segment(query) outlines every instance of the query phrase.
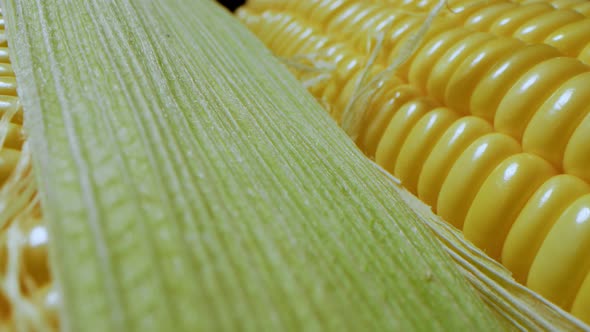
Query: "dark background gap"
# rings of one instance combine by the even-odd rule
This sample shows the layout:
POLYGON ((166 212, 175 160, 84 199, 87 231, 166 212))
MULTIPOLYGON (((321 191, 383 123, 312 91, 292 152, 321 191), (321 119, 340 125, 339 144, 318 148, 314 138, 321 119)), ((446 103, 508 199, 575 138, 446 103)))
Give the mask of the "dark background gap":
POLYGON ((232 11, 235 11, 235 9, 245 3, 245 0, 240 1, 222 0, 218 0, 218 2, 227 8, 232 11))

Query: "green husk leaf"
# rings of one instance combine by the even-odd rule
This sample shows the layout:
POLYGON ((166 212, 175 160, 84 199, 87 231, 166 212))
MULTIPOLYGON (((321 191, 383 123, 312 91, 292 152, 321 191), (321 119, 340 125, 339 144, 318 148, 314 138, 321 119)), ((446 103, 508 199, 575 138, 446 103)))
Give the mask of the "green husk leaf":
POLYGON ((376 331, 462 331, 507 330, 507 324, 478 297, 411 209, 404 205, 396 189, 367 161, 338 127, 268 50, 228 14, 210 1, 179 0, 115 1, 3 0, 8 34, 38 180, 44 215, 50 229, 52 270, 62 296, 61 324, 64 331, 376 331))

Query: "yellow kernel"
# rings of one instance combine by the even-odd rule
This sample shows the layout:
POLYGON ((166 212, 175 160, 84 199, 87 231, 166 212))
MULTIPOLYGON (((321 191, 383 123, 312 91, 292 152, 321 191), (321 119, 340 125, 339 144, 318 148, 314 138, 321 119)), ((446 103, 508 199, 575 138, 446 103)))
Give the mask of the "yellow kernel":
POLYGON ((522 153, 510 157, 500 163, 485 180, 474 199, 465 219, 463 230, 465 237, 487 253, 491 258, 499 259, 504 241, 513 223, 524 205, 538 187, 547 179, 555 174, 555 169, 543 159, 529 153, 522 153))
POLYGON ((470 28, 474 30, 483 31, 489 31, 490 28, 500 15, 518 6, 519 5, 512 2, 506 1, 494 1, 480 10, 475 13, 466 20, 465 26, 470 28))
POLYGON ((0 185, 4 183, 12 173, 17 164, 21 154, 20 151, 12 149, 6 148, 0 149, 0 185))
POLYGON ((22 129, 20 125, 12 123, 8 123, 6 126, 6 134, 3 147, 17 150, 21 149, 24 139, 22 129))
MULTIPOLYGON (((493 39, 493 35, 487 33, 475 32, 461 39, 445 52, 436 63, 429 74, 427 82, 427 94, 439 102, 445 102, 445 92, 451 76, 455 73, 466 57, 475 52, 480 46, 493 39)), ((454 109, 457 111, 463 111, 463 109, 454 109)))
POLYGON ((515 32, 513 36, 526 42, 532 43, 544 40, 553 32, 559 28, 569 23, 584 19, 584 16, 574 11, 566 10, 555 10, 535 17, 525 23, 515 32))
POLYGON ((460 115, 447 108, 436 108, 428 113, 419 120, 409 133, 400 151, 395 168, 394 175, 399 178, 406 189, 413 193, 417 192, 418 179, 422 169, 424 162, 437 141, 444 132, 460 115))
POLYGON ((498 164, 509 156, 517 153, 521 151, 520 145, 513 139, 508 136, 497 133, 492 133, 483 136, 474 141, 459 157, 451 169, 441 188, 438 199, 437 206, 438 214, 447 221, 459 228, 463 228, 465 217, 480 187, 489 174, 498 164))
POLYGON ((567 144, 564 156, 563 164, 565 172, 578 176, 586 181, 590 182, 590 114, 587 114, 575 130, 567 144))
POLYGON ((590 187, 587 183, 572 175, 562 174, 553 177, 546 181, 533 195, 522 210, 510 230, 502 250, 502 263, 512 272, 515 279, 522 283, 526 282, 530 267, 543 241, 561 213, 579 197, 590 192, 590 187))
POLYGON ((566 55, 572 56, 576 57, 589 42, 590 44, 590 19, 584 19, 582 20, 576 21, 566 25, 554 31, 551 35, 546 38, 544 42, 549 45, 553 46, 566 55))
POLYGON ((382 137, 387 126, 394 114, 405 104, 419 96, 418 91, 414 88, 408 85, 400 85, 396 87, 389 88, 389 86, 394 86, 401 83, 398 79, 398 83, 393 82, 378 91, 378 96, 383 96, 383 99, 376 100, 369 105, 373 108, 368 110, 366 121, 362 127, 360 133, 361 147, 369 157, 374 157, 379 141, 382 137))
POLYGON ((462 28, 458 28, 443 33, 426 44, 417 54, 410 68, 409 75, 409 81, 424 92, 426 92, 426 85, 432 69, 436 64, 438 59, 451 47, 459 40, 468 36, 472 32, 462 28))
POLYGON ((0 77, 0 95, 17 96, 16 83, 16 78, 13 76, 2 76, 4 77, 0 77))
POLYGON ((3 63, 10 63, 10 60, 9 55, 8 48, 4 47, 0 47, 0 62, 3 63))
POLYGON ((524 133, 522 143, 524 151, 531 152, 543 157, 557 167, 561 168, 564 152, 567 144, 573 132, 583 118, 590 110, 590 106, 588 103, 588 97, 590 94, 590 71, 574 77, 563 84, 550 96, 533 116, 524 133))
POLYGON ((540 45, 532 45, 516 50, 506 58, 500 61, 484 76, 475 89, 471 101, 471 113, 493 122, 496 110, 503 106, 502 103, 509 105, 520 100, 506 94, 516 81, 528 70, 535 65, 547 59, 554 57, 559 56, 559 52, 555 48, 542 44, 540 45))
POLYGON ((493 128, 488 122, 480 118, 471 116, 461 118, 451 125, 436 143, 425 162, 420 175, 418 183, 418 195, 422 201, 431 206, 436 213, 436 205, 443 182, 455 162, 462 152, 476 139, 488 133, 492 132, 493 128))
POLYGON ((0 76, 13 76, 15 75, 12 67, 11 64, 5 63, 0 63, 0 76))
POLYGON ((46 226, 42 224, 40 219, 34 219, 30 218, 20 223, 19 226, 26 237, 26 241, 23 245, 22 256, 22 272, 29 281, 33 281, 37 287, 45 284, 50 281, 50 274, 48 262, 48 242, 49 236, 46 226))
POLYGON ((532 68, 527 72, 512 86, 499 106, 494 121, 495 128, 500 132, 505 133, 519 140, 521 139, 528 124, 543 102, 548 99, 553 92, 565 81, 587 70, 587 67, 575 59, 566 57, 559 57, 550 59, 539 64, 532 68))
POLYGON ((533 3, 529 5, 521 5, 507 12, 499 17, 489 29, 496 34, 504 36, 510 36, 514 34, 516 30, 525 22, 542 14, 554 10, 548 3, 542 2, 537 3, 533 3))
POLYGON ((9 112, 13 114, 12 119, 11 117, 10 122, 18 124, 22 124, 23 117, 22 106, 19 101, 19 98, 14 96, 0 96, 0 116, 2 116, 6 113, 9 112))
POLYGON ((55 286, 50 284, 43 287, 37 290, 33 296, 33 300, 37 308, 41 310, 41 313, 48 324, 56 330, 58 329, 59 325, 60 295, 55 286))
MULTIPOLYGON (((478 85, 493 66, 505 57, 514 53, 514 50, 522 47, 523 43, 515 39, 500 39, 496 38, 488 41, 469 55, 457 69, 456 71, 445 78, 448 84, 444 96, 444 100, 448 106, 462 113, 469 114, 471 101, 474 91, 478 85)), ((495 98, 497 99, 501 98, 501 94, 495 98)), ((472 113, 479 113, 475 111, 472 113)))
POLYGON ((562 213, 544 241, 531 267, 527 282, 527 286, 564 309, 569 310, 580 287, 590 268, 590 226, 590 195, 584 195, 578 199, 562 213))
POLYGON ((393 174, 399 152, 408 134, 418 120, 427 112, 433 108, 431 102, 426 99, 419 99, 408 103, 401 107, 388 124, 383 136, 378 145, 375 156, 375 161, 385 169, 393 174))

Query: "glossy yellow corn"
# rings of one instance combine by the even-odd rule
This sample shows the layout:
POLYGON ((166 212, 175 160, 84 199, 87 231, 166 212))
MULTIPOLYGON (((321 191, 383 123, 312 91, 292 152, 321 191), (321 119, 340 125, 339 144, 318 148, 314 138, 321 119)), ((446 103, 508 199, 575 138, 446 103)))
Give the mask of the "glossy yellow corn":
MULTIPOLYGON (((14 211, 13 215, 6 215, 6 208, 2 207, 0 215, 1 222, 0 233, 0 273, 4 279, 10 273, 16 272, 21 289, 18 295, 23 303, 30 303, 35 305, 48 322, 47 326, 57 330, 58 324, 56 306, 58 296, 53 287, 48 264, 47 249, 48 235, 40 214, 38 205, 35 200, 31 200, 25 207, 25 211, 14 211), (10 272, 8 267, 10 252, 9 246, 10 238, 8 228, 16 228, 21 238, 17 244, 18 255, 17 270, 10 272)), ((24 140, 24 135, 22 126, 23 118, 23 112, 18 98, 16 81, 9 57, 10 51, 4 33, 4 22, 0 11, 0 191, 12 197, 23 195, 23 188, 14 184, 18 179, 16 174, 19 163, 23 163, 22 151, 24 140)), ((0 330, 14 325, 13 309, 9 303, 8 297, 16 295, 6 294, 6 289, 0 289, 0 330)), ((13 209, 19 210, 20 206, 14 204, 13 209)), ((31 193, 24 193, 32 197, 31 193)))
POLYGON ((435 1, 395 1, 309 0, 280 2, 251 0, 237 15, 279 56, 290 60, 312 55, 316 71, 291 70, 304 82, 323 74, 322 79, 309 85, 309 90, 327 106, 336 121, 341 122, 346 112, 361 112, 358 132, 353 135, 360 149, 400 180, 405 187, 429 205, 440 216, 463 231, 466 237, 513 272, 515 279, 590 323, 590 114, 590 2, 583 0, 527 1, 448 1, 451 11, 444 11, 435 19, 416 52, 388 77, 376 76, 393 61, 415 35, 435 1), (360 106, 350 107, 349 101, 374 77, 380 87, 360 106))

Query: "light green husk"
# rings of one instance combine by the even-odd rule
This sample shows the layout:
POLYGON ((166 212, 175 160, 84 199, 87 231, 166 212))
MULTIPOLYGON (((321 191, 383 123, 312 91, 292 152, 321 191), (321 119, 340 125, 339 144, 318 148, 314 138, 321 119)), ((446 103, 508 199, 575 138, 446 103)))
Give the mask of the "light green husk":
POLYGON ((180 0, 76 0, 3 0, 10 42, 45 218, 50 230, 52 271, 62 296, 61 324, 64 331, 436 331, 495 331, 508 329, 505 320, 490 310, 469 286, 440 246, 391 184, 361 153, 279 62, 244 27, 210 1, 180 0))

